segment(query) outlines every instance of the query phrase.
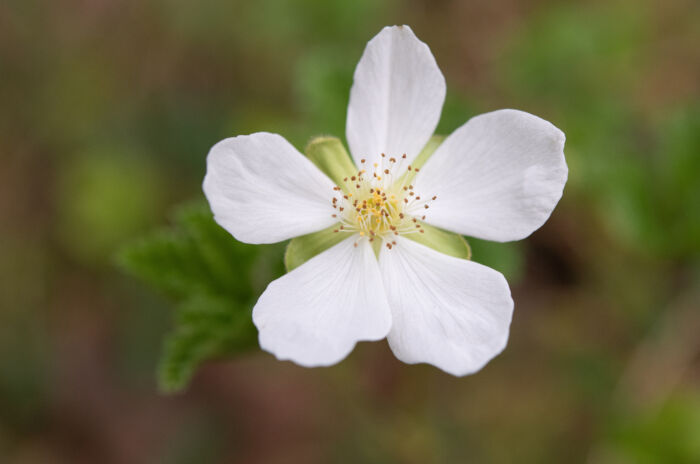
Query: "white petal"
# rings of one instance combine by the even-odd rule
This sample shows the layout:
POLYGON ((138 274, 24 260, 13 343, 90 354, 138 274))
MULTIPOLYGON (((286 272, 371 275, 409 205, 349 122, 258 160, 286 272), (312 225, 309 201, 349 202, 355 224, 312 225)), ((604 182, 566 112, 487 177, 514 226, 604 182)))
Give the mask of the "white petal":
POLYGON ((269 285, 253 309, 253 320, 258 329, 261 347, 282 360, 291 360, 301 365, 310 367, 330 365, 338 362, 349 354, 357 341, 383 339, 391 327, 391 315, 383 288, 377 260, 367 240, 360 240, 356 248, 354 244, 358 236, 347 239, 320 254, 269 285))
POLYGON ((509 287, 503 275, 492 269, 474 262, 460 259, 440 253, 406 238, 397 237, 397 245, 390 250, 384 248, 380 256, 380 266, 392 314, 393 321, 388 341, 397 358, 407 363, 430 363, 451 374, 460 376, 478 371, 506 346, 513 307, 509 287))
POLYGON ((273 243, 320 230, 337 222, 332 216, 331 200, 334 194, 332 181, 282 137, 276 134, 263 133, 227 138, 218 143, 211 149, 207 158, 207 172, 203 184, 203 188, 217 222, 237 239, 247 243, 273 243))
POLYGON ((561 197, 568 173, 563 151, 565 135, 550 123, 531 114, 515 110, 500 110, 472 118, 448 137, 428 160, 415 179, 416 191, 427 197, 438 196, 427 211, 427 223, 461 234, 496 241, 506 241, 522 239, 540 227, 548 218, 561 197))
POLYGON ((353 85, 351 89, 346 126, 346 134, 351 152, 357 165, 363 157, 373 164, 382 153, 397 157, 405 153, 410 162, 420 151, 432 135, 438 123, 446 91, 445 81, 428 46, 417 38, 408 26, 394 26, 385 28, 368 43, 355 71, 353 85))

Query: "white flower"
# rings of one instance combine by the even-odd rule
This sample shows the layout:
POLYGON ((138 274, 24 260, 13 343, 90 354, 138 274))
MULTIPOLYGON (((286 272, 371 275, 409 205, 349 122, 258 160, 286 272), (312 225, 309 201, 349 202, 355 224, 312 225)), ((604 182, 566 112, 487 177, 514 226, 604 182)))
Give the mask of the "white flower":
POLYGON ((346 134, 356 171, 337 185, 280 135, 259 133, 222 140, 210 150, 203 188, 218 223, 240 241, 255 244, 278 242, 331 227, 347 237, 270 284, 253 309, 253 320, 258 329, 261 347, 280 358, 306 366, 334 365, 348 355, 358 341, 387 339, 396 357, 407 363, 430 363, 456 376, 475 372, 505 348, 514 305, 507 282, 501 273, 469 260, 448 256, 414 240, 428 224, 459 234, 501 242, 522 239, 543 225, 561 196, 568 172, 563 153, 565 135, 550 123, 523 111, 501 110, 474 117, 445 139, 420 170, 410 166, 436 129, 445 95, 445 81, 429 49, 407 26, 387 27, 369 42, 356 69, 348 108, 346 134))

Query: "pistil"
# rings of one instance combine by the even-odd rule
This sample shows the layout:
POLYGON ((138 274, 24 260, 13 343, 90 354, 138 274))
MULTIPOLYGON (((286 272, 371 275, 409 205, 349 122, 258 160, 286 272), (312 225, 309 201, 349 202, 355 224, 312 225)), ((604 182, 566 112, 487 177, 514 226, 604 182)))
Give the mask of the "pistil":
MULTIPOLYGON (((406 176, 397 177, 402 174, 402 166, 406 159, 405 154, 397 159, 381 154, 380 160, 369 168, 365 159, 361 160, 357 174, 343 179, 343 189, 339 185, 334 187, 335 194, 332 199, 332 206, 336 211, 332 216, 339 220, 339 226, 333 232, 338 233, 345 232, 358 234, 359 239, 367 238, 371 242, 380 238, 389 250, 396 244, 394 236, 425 232, 420 221, 425 219, 425 210, 429 209, 429 204, 438 198, 424 199, 414 191, 414 186, 405 182, 406 176)), ((407 171, 418 172, 420 169, 407 165, 407 171)))

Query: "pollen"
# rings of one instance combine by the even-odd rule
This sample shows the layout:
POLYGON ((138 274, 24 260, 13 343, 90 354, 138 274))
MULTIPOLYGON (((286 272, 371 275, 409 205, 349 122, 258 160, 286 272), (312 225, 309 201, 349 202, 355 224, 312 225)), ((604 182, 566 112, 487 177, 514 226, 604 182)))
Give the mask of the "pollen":
POLYGON ((356 175, 345 177, 342 183, 333 188, 332 207, 338 211, 331 216, 339 222, 332 232, 354 234, 356 238, 355 247, 365 239, 371 242, 379 238, 389 251, 397 244, 395 236, 425 233, 423 222, 426 218, 427 210, 431 202, 438 198, 434 195, 423 199, 408 180, 407 171, 419 172, 419 169, 406 164, 407 154, 389 156, 385 153, 380 153, 376 162, 372 163, 370 169, 366 159, 361 159, 360 164, 368 169, 359 169, 356 175))

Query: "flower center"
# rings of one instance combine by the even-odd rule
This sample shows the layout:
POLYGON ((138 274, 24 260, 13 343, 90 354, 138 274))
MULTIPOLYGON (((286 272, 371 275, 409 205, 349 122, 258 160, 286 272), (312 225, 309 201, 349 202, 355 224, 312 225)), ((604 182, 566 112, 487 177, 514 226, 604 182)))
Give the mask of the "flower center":
POLYGON ((379 238, 390 250, 396 243, 393 238, 398 235, 424 233, 421 221, 425 219, 430 202, 436 200, 436 196, 429 198, 423 198, 414 191, 414 186, 408 182, 410 174, 420 170, 408 165, 406 172, 402 174, 402 164, 406 158, 405 154, 398 159, 381 154, 380 163, 374 163, 369 171, 365 159, 361 159, 361 168, 356 175, 344 178, 341 186, 333 187, 336 194, 332 199, 333 208, 337 210, 332 216, 340 221, 340 226, 333 231, 337 233, 356 233, 361 238, 366 238, 371 242, 379 238))

